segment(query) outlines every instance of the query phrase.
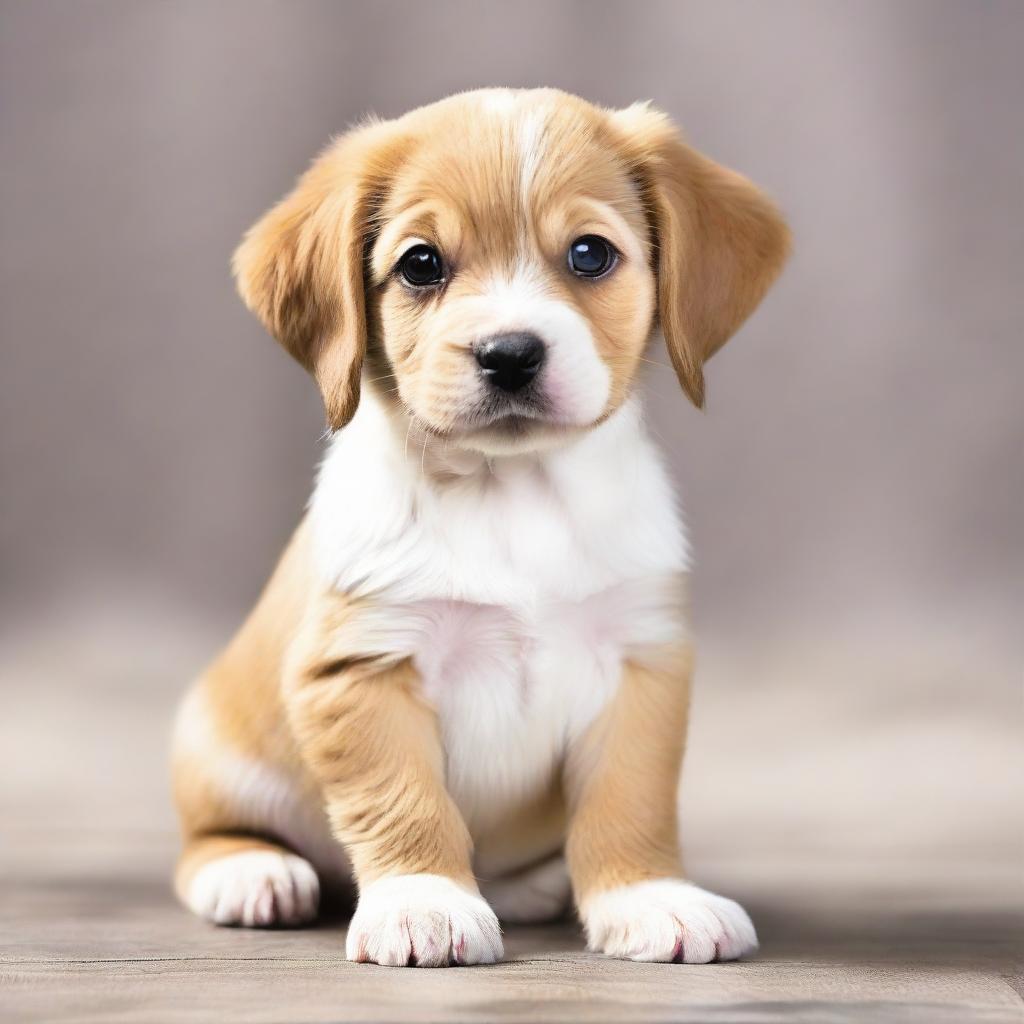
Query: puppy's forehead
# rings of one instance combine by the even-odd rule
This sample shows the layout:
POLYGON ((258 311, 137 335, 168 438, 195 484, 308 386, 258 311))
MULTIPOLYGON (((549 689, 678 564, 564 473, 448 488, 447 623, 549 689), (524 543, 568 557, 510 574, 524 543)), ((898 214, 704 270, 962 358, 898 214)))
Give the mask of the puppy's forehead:
POLYGON ((603 112, 581 100, 553 90, 489 89, 455 96, 407 115, 416 140, 395 180, 389 213, 394 214, 420 203, 440 202, 457 212, 475 231, 503 234, 517 230, 555 204, 579 195, 609 203, 626 215, 639 200, 624 162, 611 144, 603 112))

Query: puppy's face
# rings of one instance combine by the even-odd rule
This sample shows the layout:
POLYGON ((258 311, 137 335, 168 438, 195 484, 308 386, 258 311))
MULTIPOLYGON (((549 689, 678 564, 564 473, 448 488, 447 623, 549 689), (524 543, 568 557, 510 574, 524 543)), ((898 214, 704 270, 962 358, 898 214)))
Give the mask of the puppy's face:
POLYGON ((292 194, 253 228, 235 256, 242 297, 319 380, 331 424, 339 428, 355 410, 362 375, 395 411, 423 431, 490 454, 536 449, 580 432, 607 417, 627 396, 653 328, 659 320, 681 383, 696 403, 703 401, 702 364, 752 310, 779 268, 786 250, 787 233, 772 205, 748 182, 685 147, 666 118, 644 106, 610 113, 553 90, 488 90, 456 96, 391 122, 374 122, 347 135, 319 158, 292 194))
POLYGON ((655 293, 649 231, 639 189, 588 107, 556 97, 495 93, 442 104, 394 178, 379 213, 380 229, 371 246, 368 288, 374 375, 381 376, 412 416, 428 430, 487 452, 539 445, 598 422, 624 399, 651 330, 655 293))

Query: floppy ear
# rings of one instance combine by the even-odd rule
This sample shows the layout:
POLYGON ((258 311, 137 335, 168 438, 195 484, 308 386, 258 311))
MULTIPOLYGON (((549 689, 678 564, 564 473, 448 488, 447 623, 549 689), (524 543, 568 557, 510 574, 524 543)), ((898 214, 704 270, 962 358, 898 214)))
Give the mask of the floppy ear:
POLYGON ((246 233, 233 258, 233 268, 241 298, 285 349, 313 375, 321 391, 329 426, 335 431, 349 422, 359 402, 361 369, 366 345, 366 322, 363 259, 372 206, 381 191, 387 171, 388 140, 394 141, 389 124, 378 122, 354 130, 331 145, 300 179, 293 191, 267 213, 246 233))
POLYGON ((721 347, 754 310, 781 269, 789 250, 790 233, 774 203, 744 177, 719 165, 686 145, 667 116, 643 103, 611 113, 611 120, 651 216, 655 239, 659 321, 674 368, 685 392, 699 408, 704 404, 703 363, 721 347))

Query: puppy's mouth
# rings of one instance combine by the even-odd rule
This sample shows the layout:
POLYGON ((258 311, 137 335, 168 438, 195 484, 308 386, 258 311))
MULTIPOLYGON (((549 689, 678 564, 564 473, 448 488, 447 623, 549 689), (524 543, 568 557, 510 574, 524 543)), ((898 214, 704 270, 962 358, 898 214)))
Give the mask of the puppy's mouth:
POLYGON ((460 442, 467 448, 490 455, 517 455, 545 449, 558 445, 581 429, 581 425, 566 421, 543 395, 533 397, 516 395, 504 398, 489 396, 476 408, 461 418, 456 431, 460 442))
POLYGON ((447 444, 490 455, 521 454, 554 446, 589 425, 568 420, 555 401, 540 388, 529 387, 512 394, 489 392, 469 396, 461 403, 456 404, 452 414, 440 423, 428 414, 414 414, 415 421, 422 430, 447 444))
POLYGON ((511 414, 493 419, 475 428, 471 431, 474 435, 485 434, 492 436, 505 438, 509 440, 524 439, 538 430, 542 426, 549 424, 535 416, 531 416, 511 414))
POLYGON ((471 434, 483 432, 494 435, 505 435, 511 437, 520 437, 541 426, 557 426, 558 422, 550 403, 541 393, 531 390, 527 393, 512 395, 489 394, 477 403, 475 407, 462 417, 461 428, 464 432, 471 434))

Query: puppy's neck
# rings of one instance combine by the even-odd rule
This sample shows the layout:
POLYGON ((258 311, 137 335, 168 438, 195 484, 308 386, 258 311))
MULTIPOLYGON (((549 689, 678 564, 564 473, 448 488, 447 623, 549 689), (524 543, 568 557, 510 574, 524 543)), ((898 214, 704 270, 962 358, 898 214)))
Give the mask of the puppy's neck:
POLYGON ((435 438, 425 441, 371 398, 363 402, 350 424, 333 437, 319 472, 309 511, 316 570, 328 584, 355 595, 386 594, 391 602, 448 599, 522 607, 544 598, 575 601, 627 579, 681 571, 688 565, 686 544, 663 463, 644 431, 637 400, 631 400, 598 425, 562 446, 530 454, 489 458, 435 438))

